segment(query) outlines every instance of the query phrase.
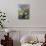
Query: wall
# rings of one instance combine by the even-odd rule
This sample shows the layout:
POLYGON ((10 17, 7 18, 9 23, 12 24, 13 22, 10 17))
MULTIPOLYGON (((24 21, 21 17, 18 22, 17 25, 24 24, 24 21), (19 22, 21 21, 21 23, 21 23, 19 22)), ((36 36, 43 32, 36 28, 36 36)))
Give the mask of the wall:
POLYGON ((24 26, 29 27, 46 27, 46 7, 45 3, 46 5, 46 0, 23 0, 25 1, 21 0, 0 0, 0 8, 1 10, 6 12, 7 17, 8 21, 6 25, 6 27, 26 27, 24 26), (32 18, 31 18, 28 20, 18 20, 17 16, 18 18, 17 10, 18 12, 18 4, 22 4, 20 3, 27 3, 31 5, 32 13, 32 18))

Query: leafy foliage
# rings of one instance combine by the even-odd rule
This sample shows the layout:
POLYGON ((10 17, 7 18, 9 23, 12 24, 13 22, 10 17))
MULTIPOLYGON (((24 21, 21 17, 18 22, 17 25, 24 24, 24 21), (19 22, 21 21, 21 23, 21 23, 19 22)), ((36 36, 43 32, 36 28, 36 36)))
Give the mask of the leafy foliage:
POLYGON ((4 12, 0 11, 0 27, 3 28, 5 26, 3 26, 6 19, 6 16, 4 12))

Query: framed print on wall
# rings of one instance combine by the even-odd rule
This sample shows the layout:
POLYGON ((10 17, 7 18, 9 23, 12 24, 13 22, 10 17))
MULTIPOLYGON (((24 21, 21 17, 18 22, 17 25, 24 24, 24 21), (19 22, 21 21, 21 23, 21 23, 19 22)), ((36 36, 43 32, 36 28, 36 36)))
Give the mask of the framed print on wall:
POLYGON ((29 19, 30 15, 30 5, 28 4, 19 4, 18 15, 18 19, 29 19))
POLYGON ((16 5, 18 6, 17 9, 18 7, 17 13, 18 11, 16 23, 16 27, 30 27, 31 24, 32 14, 31 4, 29 3, 27 3, 21 4, 20 3, 16 5))

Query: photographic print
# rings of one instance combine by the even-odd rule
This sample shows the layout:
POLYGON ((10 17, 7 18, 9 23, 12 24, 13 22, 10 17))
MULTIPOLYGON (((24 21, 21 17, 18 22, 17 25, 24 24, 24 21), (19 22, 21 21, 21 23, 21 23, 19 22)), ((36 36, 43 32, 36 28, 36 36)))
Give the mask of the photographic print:
POLYGON ((18 14, 18 19, 29 19, 30 13, 30 5, 28 4, 21 4, 19 5, 18 14))

